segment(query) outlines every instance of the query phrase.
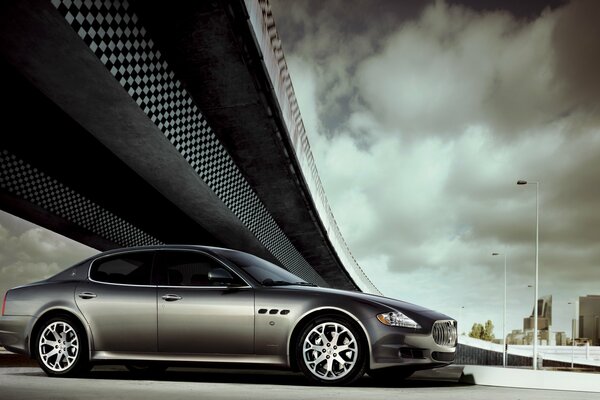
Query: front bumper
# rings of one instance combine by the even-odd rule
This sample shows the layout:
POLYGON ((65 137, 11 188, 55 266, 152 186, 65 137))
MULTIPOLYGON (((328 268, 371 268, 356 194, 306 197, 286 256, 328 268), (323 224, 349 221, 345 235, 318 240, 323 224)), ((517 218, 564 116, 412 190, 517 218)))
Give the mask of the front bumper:
POLYGON ((386 327, 385 330, 378 328, 379 334, 376 340, 372 344, 370 369, 375 369, 391 367, 407 367, 415 369, 423 369, 439 367, 447 365, 453 362, 456 350, 456 341, 452 339, 451 343, 438 344, 434 338, 433 333, 424 333, 412 332, 405 330, 396 329, 392 327, 386 327))
POLYGON ((33 324, 34 317, 28 316, 4 316, 0 318, 0 346, 11 352, 29 355, 29 336, 30 328, 33 324))

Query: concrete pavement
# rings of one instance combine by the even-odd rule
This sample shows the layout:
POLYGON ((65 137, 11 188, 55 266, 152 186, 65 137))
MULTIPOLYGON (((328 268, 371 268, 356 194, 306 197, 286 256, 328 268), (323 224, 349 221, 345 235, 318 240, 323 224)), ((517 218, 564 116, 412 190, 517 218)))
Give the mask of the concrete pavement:
POLYGON ((449 399, 473 399, 498 400, 513 399, 576 400, 600 399, 600 395, 592 393, 503 388, 460 384, 457 380, 461 373, 461 367, 451 367, 419 374, 409 380, 382 385, 375 382, 368 377, 364 377, 351 387, 323 388, 308 385, 301 375, 282 371, 263 371, 174 368, 157 377, 136 377, 121 367, 103 366, 97 367, 85 378, 49 378, 37 367, 8 367, 0 367, 0 399, 20 400, 55 399, 73 400, 120 399, 144 400, 165 399, 257 399, 265 400, 276 399, 321 399, 368 400, 403 398, 414 400, 449 399))

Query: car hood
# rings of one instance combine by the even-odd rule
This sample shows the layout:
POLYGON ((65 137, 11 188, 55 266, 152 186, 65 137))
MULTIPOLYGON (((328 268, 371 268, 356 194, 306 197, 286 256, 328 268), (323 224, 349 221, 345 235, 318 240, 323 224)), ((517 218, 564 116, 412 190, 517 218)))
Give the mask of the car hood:
POLYGON ((300 290, 310 292, 317 294, 322 293, 322 294, 342 296, 347 298, 349 297, 362 302, 368 302, 397 310, 407 314, 410 317, 417 315, 426 316, 434 320, 447 319, 451 320, 452 318, 433 310, 411 303, 383 296, 359 292, 336 289, 318 287, 292 286, 287 287, 288 288, 294 290, 300 290))

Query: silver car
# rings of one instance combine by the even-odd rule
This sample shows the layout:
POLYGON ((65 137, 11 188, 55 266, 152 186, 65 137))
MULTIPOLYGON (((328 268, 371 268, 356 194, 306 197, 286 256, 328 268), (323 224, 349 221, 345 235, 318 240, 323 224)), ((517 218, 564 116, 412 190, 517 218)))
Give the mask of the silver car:
POLYGON ((247 253, 219 248, 198 246, 169 245, 112 250, 90 258, 46 280, 11 289, 4 296, 0 321, 0 344, 10 351, 24 354, 37 359, 41 368, 50 376, 73 376, 98 363, 124 364, 130 368, 160 370, 170 365, 189 362, 228 365, 249 364, 299 370, 313 383, 338 385, 351 383, 366 372, 374 378, 395 380, 407 377, 417 370, 445 366, 453 361, 457 342, 457 322, 445 315, 405 302, 375 295, 317 287, 271 263, 247 253))

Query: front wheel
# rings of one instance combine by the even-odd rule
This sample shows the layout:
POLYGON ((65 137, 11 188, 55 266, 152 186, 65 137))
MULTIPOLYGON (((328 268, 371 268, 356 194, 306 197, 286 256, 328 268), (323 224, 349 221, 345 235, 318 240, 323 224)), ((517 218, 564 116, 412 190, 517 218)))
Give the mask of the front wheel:
POLYGON ((52 318, 44 322, 38 333, 36 340, 36 355, 40 366, 48 376, 72 376, 84 371, 88 363, 87 346, 84 334, 76 323, 75 324, 71 318, 64 316, 52 318))
POLYGON ((325 316, 316 318, 304 328, 297 343, 296 356, 300 369, 311 382, 324 385, 336 385, 349 384, 362 376, 366 368, 366 356, 368 352, 361 332, 352 322, 344 318, 336 316, 325 316))

